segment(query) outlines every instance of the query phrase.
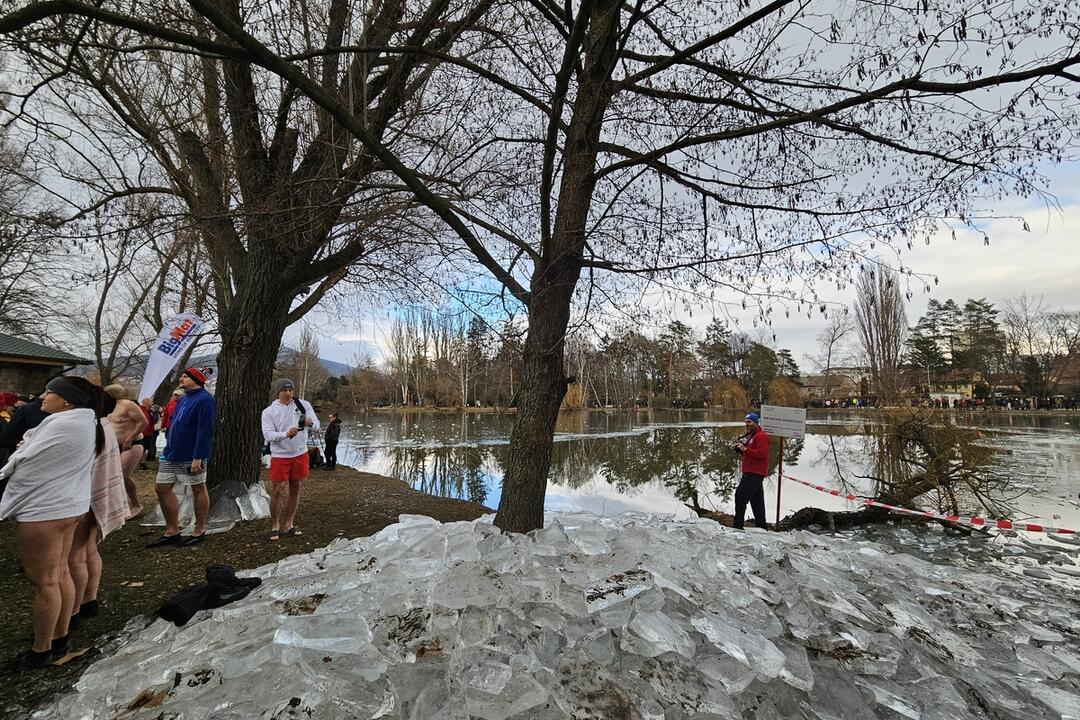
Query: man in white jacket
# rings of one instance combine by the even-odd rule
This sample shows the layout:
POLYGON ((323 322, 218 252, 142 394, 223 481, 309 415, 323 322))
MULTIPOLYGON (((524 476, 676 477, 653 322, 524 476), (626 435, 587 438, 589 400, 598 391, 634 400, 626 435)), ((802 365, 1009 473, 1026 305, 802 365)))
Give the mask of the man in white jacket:
POLYGON ((320 424, 313 408, 308 401, 294 398, 295 387, 291 379, 281 378, 274 385, 276 399, 262 412, 261 425, 265 442, 270 445, 271 461, 269 476, 271 489, 270 494, 271 531, 268 540, 277 541, 283 535, 298 536, 303 534, 294 524, 302 483, 308 477, 309 471, 307 440, 309 430, 319 430, 320 424), (289 494, 286 502, 284 496, 285 485, 289 487, 289 494), (284 518, 281 512, 285 500, 284 518))

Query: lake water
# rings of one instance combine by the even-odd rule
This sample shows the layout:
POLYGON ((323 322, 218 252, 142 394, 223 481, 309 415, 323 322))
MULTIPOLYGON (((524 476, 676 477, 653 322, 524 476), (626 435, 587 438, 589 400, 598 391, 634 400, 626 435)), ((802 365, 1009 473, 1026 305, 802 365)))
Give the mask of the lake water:
MULTIPOLYGON (((684 502, 696 493, 703 507, 732 513, 732 489, 737 480, 738 457, 728 446, 742 431, 741 415, 704 410, 564 413, 559 419, 546 502, 547 510, 580 509, 603 515, 645 511, 692 517, 684 502)), ((499 501, 505 452, 514 418, 512 414, 370 413, 345 421, 339 452, 340 462, 358 469, 401 479, 422 492, 471 500, 496 508, 499 501)), ((1076 416, 1030 416, 1006 414, 979 414, 955 417, 958 424, 980 429, 982 443, 998 449, 992 473, 1008 483, 1009 516, 1061 527, 1080 528, 1080 419, 1076 416)), ((805 441, 786 441, 784 460, 786 474, 821 485, 858 493, 872 492, 873 482, 863 478, 880 474, 881 454, 871 413, 845 412, 810 417, 805 441)), ((807 506, 835 510, 857 509, 858 505, 785 480, 780 491, 782 517, 807 506)), ((770 521, 776 516, 776 471, 766 480, 766 505, 770 521)), ((966 511, 980 510, 973 504, 966 511)))

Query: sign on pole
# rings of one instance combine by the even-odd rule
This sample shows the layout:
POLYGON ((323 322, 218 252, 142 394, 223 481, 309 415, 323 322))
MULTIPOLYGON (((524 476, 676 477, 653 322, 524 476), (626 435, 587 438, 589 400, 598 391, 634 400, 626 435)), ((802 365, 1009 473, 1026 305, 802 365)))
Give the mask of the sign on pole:
POLYGON ((187 349, 202 330, 205 323, 202 319, 192 313, 181 313, 167 322, 154 343, 148 359, 137 401, 147 397, 151 397, 187 349))
POLYGON ((760 424, 767 434, 779 438, 779 455, 777 481, 776 517, 775 524, 778 529, 781 519, 781 489, 783 473, 783 442, 785 437, 797 439, 801 439, 805 437, 806 412, 805 408, 793 408, 780 406, 762 405, 760 415, 760 424))
POLYGON ((766 405, 761 405, 760 424, 769 436, 773 436, 800 439, 805 437, 806 409, 766 405))

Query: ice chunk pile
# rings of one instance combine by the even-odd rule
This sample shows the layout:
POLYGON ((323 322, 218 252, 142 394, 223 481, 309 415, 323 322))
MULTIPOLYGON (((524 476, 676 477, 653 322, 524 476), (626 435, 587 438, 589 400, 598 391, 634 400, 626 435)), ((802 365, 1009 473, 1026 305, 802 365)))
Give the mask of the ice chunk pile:
POLYGON ((243 601, 199 615, 182 629, 158 620, 86 672, 73 691, 37 714, 44 718, 445 718, 630 718, 650 720, 685 718, 891 718, 1080 717, 1080 604, 1074 594, 1041 580, 934 565, 871 543, 812 535, 732 531, 710 521, 679 521, 644 515, 601 518, 583 514, 548 514, 545 529, 526 535, 503 535, 486 521, 444 524, 409 515, 370 538, 347 540, 255 570, 266 582, 243 601))

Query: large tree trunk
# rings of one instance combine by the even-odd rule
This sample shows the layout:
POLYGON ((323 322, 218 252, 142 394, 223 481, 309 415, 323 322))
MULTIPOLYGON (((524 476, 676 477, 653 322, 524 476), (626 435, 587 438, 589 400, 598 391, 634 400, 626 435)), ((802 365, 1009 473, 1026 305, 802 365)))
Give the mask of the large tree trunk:
POLYGON ((505 531, 524 532, 543 527, 543 508, 556 420, 567 386, 564 368, 565 337, 574 291, 581 272, 587 222, 596 183, 595 167, 604 115, 614 89, 611 79, 618 28, 619 4, 614 0, 602 0, 594 5, 585 44, 586 65, 577 94, 563 152, 564 167, 559 190, 559 203, 549 244, 545 243, 542 261, 537 263, 532 276, 532 296, 529 306, 529 328, 523 355, 523 370, 518 398, 518 412, 508 448, 506 470, 495 525, 505 531))
POLYGON ((235 297, 220 319, 222 346, 218 358, 218 377, 216 385, 217 419, 213 437, 212 455, 208 468, 208 483, 214 503, 238 497, 260 479, 260 449, 263 444, 260 423, 261 413, 268 401, 274 366, 285 328, 291 293, 274 280, 271 270, 255 270, 246 287, 235 297))
POLYGON ((501 529, 514 532, 526 532, 543 526, 543 508, 555 425, 567 385, 564 369, 564 346, 572 296, 579 272, 577 264, 563 261, 560 271, 549 270, 541 281, 545 287, 539 293, 535 283, 533 301, 530 307, 530 323, 523 354, 523 369, 518 392, 517 413, 509 444, 501 497, 495 523, 501 529))

